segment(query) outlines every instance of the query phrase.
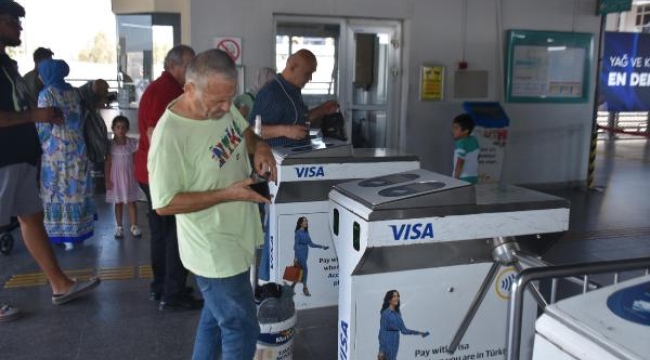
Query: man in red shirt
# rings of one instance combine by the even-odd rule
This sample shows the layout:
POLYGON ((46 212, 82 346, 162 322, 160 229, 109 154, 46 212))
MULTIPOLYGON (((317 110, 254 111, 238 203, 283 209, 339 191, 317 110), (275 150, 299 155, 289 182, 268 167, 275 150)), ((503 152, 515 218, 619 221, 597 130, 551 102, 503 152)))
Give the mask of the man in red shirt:
POLYGON ((175 220, 174 216, 161 216, 152 210, 147 167, 147 157, 150 146, 150 140, 154 128, 169 104, 183 93, 183 87, 185 83, 185 71, 188 64, 195 57, 195 52, 191 47, 184 45, 177 45, 169 51, 166 56, 162 75, 147 87, 140 100, 138 120, 140 136, 138 150, 135 156, 135 175, 148 200, 148 216, 151 235, 151 256, 153 275, 153 280, 151 284, 151 300, 160 301, 159 310, 191 310, 201 308, 202 303, 188 294, 185 287, 187 271, 182 265, 179 254, 175 220))

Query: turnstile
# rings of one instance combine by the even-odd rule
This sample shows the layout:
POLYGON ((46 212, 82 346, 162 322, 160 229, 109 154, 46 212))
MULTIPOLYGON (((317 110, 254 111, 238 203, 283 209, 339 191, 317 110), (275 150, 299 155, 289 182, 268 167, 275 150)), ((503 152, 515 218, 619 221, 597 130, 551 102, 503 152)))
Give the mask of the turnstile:
MULTIPOLYGON (((339 359, 375 359, 381 349, 386 359, 444 360, 449 359, 503 359, 505 354, 507 303, 509 290, 519 265, 513 255, 523 251, 540 252, 569 227, 569 203, 564 199, 512 186, 502 189, 495 185, 473 185, 422 169, 336 185, 330 193, 330 225, 339 260, 339 359), (399 316, 382 309, 396 290, 398 294, 399 316), (386 325, 398 317, 410 332, 386 325)), ((527 335, 532 339, 535 305, 533 301, 526 301, 525 312, 527 335)))
POLYGON ((633 360, 650 359, 650 276, 644 276, 567 299, 546 307, 544 313, 537 321, 534 348, 534 360, 552 360, 633 360))
MULTIPOLYGON (((311 308, 336 305, 338 301, 338 272, 339 264, 328 227, 328 193, 333 185, 346 181, 420 168, 418 157, 387 149, 353 149, 351 145, 326 139, 313 140, 311 144, 291 147, 277 147, 273 149, 278 167, 278 184, 270 184, 270 190, 273 197, 272 203, 269 207, 269 256, 270 281, 293 283, 282 279, 287 266, 292 266, 297 257, 303 268, 303 280, 306 278, 307 291, 303 281, 298 282, 295 287, 296 295, 294 299, 297 309, 311 308), (302 249, 295 250, 296 233, 299 221, 303 216, 308 222, 308 233, 313 247, 302 245, 302 249)), ((304 233, 300 238, 305 242, 304 233)))

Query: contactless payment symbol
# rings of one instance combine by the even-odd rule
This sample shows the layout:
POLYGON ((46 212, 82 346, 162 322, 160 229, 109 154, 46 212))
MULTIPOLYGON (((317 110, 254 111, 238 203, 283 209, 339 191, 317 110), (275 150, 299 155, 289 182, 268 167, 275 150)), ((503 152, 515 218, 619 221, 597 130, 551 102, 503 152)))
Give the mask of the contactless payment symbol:
POLYGON ((608 308, 615 314, 621 318, 641 325, 650 326, 650 281, 639 284, 618 290, 608 297, 607 302, 608 308))
POLYGON ((510 298, 510 294, 512 286, 517 276, 515 269, 510 266, 499 273, 495 281, 495 290, 498 296, 502 299, 507 300, 510 298))

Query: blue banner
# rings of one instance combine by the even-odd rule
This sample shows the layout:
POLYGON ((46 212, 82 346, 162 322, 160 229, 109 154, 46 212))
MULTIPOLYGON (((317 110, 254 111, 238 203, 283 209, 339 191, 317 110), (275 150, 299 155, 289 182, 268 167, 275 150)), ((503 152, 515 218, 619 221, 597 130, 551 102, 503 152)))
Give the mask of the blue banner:
POLYGON ((606 32, 604 39, 604 49, 600 79, 600 85, 598 102, 600 110, 604 110, 612 112, 631 111, 650 111, 650 34, 637 33, 606 32))

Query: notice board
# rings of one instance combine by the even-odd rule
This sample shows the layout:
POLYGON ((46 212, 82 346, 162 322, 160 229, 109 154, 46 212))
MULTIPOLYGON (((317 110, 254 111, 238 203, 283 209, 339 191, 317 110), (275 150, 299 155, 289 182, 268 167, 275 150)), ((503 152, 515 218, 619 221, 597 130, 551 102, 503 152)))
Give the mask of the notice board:
POLYGON ((523 102, 576 103, 586 102, 589 97, 589 77, 593 54, 593 35, 588 33, 518 30, 509 30, 507 34, 508 42, 506 70, 506 101, 511 102, 523 102))

